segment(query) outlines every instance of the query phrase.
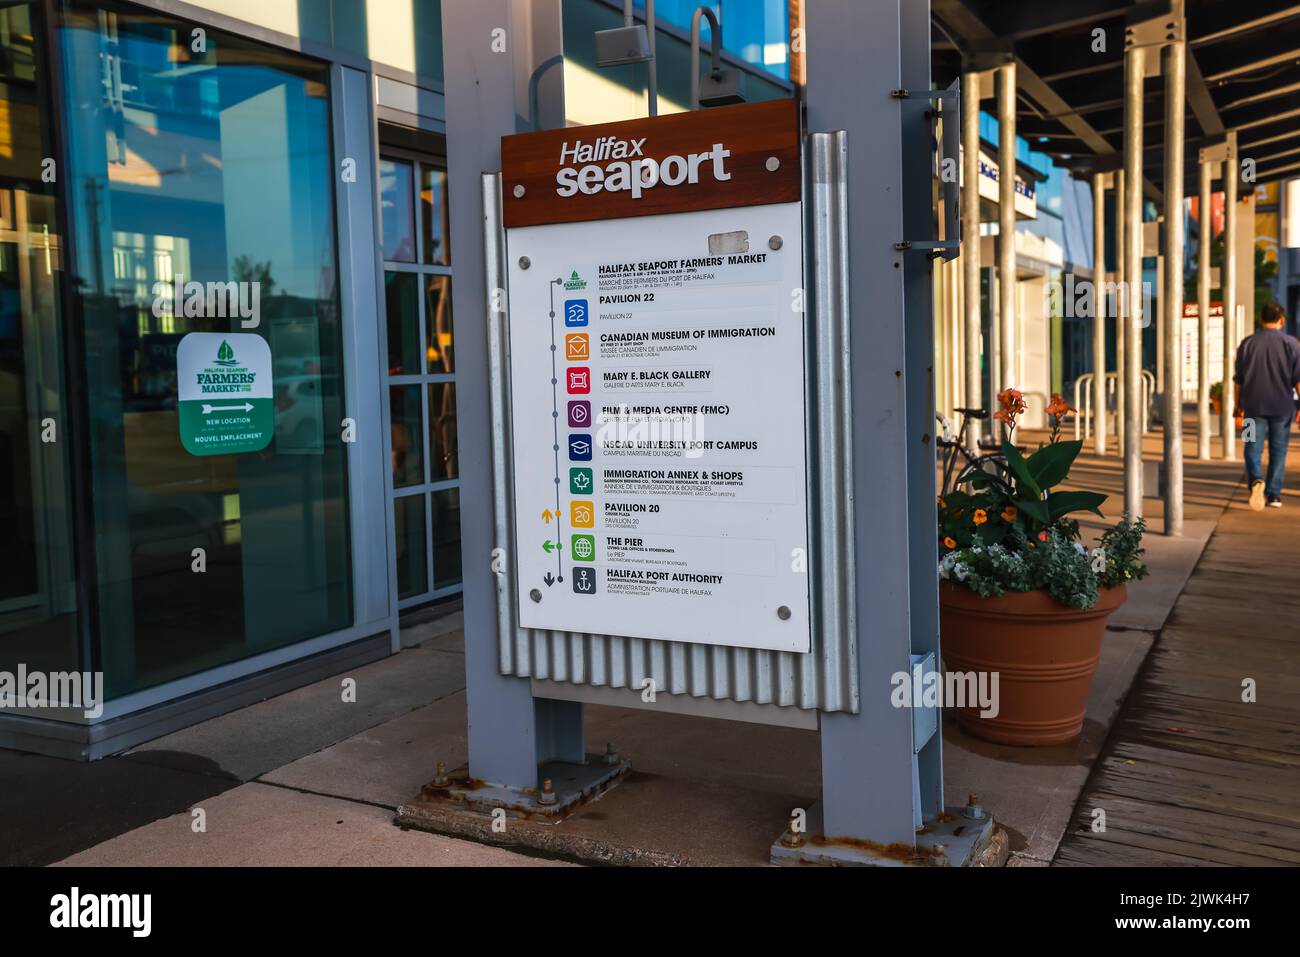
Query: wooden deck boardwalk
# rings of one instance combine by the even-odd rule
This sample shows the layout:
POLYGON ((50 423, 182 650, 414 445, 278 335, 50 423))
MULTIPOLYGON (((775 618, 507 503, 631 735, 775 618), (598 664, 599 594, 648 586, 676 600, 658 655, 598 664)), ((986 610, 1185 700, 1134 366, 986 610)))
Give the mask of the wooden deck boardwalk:
MULTIPOLYGON (((1300 865, 1300 493, 1287 492, 1283 510, 1249 511, 1244 487, 1236 494, 1151 652, 1085 788, 1053 863, 1058 866, 1229 865, 1300 865), (1243 702, 1243 680, 1254 679, 1256 701, 1243 702), (1095 811, 1104 811, 1104 830, 1094 830, 1095 811)), ((1290 469, 1288 488, 1300 488, 1300 472, 1290 469)))

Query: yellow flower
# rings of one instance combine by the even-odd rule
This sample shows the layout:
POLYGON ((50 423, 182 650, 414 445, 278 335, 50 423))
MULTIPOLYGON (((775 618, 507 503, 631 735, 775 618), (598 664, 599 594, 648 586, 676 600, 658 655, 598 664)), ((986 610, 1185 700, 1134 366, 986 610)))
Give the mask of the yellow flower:
POLYGON ((1001 514, 1002 519, 1007 522, 1012 522, 1018 517, 1018 509, 1014 506, 1006 506, 1001 514))
POLYGON ((973 521, 976 526, 981 525, 988 521, 987 512, 983 509, 976 509, 973 516, 973 521))
POLYGON ((955 549, 958 543, 950 536, 946 536, 943 540, 943 544, 949 549, 955 549))

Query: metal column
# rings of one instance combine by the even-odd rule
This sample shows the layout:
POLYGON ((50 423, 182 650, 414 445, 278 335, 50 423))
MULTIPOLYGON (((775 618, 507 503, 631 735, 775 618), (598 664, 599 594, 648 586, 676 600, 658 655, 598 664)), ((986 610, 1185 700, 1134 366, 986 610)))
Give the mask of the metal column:
POLYGON ((1183 475, 1182 386, 1181 382, 1184 237, 1184 142, 1186 46, 1184 40, 1176 40, 1164 49, 1165 99, 1165 152, 1164 175, 1165 227, 1163 256, 1165 264, 1162 315, 1164 326, 1164 460, 1166 472, 1164 500, 1165 535, 1181 535, 1183 531, 1183 475))
MULTIPOLYGON (((456 387, 462 399, 458 423, 460 468, 467 488, 492 488, 492 431, 489 424, 489 328, 504 322, 503 314, 489 310, 489 269, 499 276, 503 263, 489 262, 505 253, 484 242, 485 216, 494 198, 483 196, 482 172, 500 169, 500 137, 520 131, 521 119, 528 116, 528 88, 533 80, 542 126, 564 123, 562 72, 544 66, 562 54, 561 0, 480 0, 474 3, 446 3, 442 8, 444 36, 487 38, 504 25, 510 29, 509 55, 501 55, 488 43, 447 43, 445 55, 449 195, 457 197, 450 210, 452 245, 457 249, 459 282, 454 285, 453 319, 460 376, 456 387)), ((466 495, 461 504, 461 520, 470 775, 475 779, 513 788, 537 788, 540 761, 583 754, 580 703, 534 701, 528 681, 500 674, 497 654, 496 565, 511 558, 492 554, 497 547, 492 495, 466 495)))
POLYGON ((1213 226, 1211 210, 1213 165, 1202 149, 1199 166, 1199 213, 1200 235, 1198 246, 1198 274, 1197 291, 1198 313, 1198 386, 1197 409, 1198 433, 1198 458, 1205 461, 1211 458, 1210 392, 1208 339, 1211 283, 1211 250, 1213 235, 1213 226))
POLYGON ((1105 218, 1104 214, 1106 175, 1095 171, 1092 178, 1093 216, 1093 350, 1094 354, 1093 371, 1093 409, 1094 447, 1097 454, 1105 456, 1107 443, 1107 419, 1105 406, 1106 384, 1106 372, 1105 329, 1107 310, 1102 294, 1106 274, 1105 265, 1105 218))
POLYGON ((1016 331, 1017 312, 1015 232, 1016 106, 1016 65, 1014 61, 997 68, 997 82, 999 189, 999 218, 998 247, 1000 354, 1000 381, 1002 389, 1024 386, 1019 382, 1016 331))
POLYGON ((1220 428, 1224 461, 1235 460, 1235 424, 1233 415, 1235 404, 1235 385, 1233 381, 1236 345, 1237 267, 1236 253, 1237 231, 1237 209, 1239 173, 1236 133, 1230 132, 1227 138, 1227 151, 1223 169, 1224 191, 1224 249, 1220 281, 1223 305, 1223 385, 1220 428))
MULTIPOLYGON (((903 117, 923 117, 926 102, 914 113, 889 94, 901 85, 920 91, 929 90, 929 3, 892 0, 823 0, 806 6, 807 120, 810 131, 845 130, 849 171, 847 239, 852 265, 846 276, 851 322, 851 349, 854 498, 872 502, 872 519, 856 525, 854 546, 857 559, 853 587, 859 609, 856 632, 861 700, 859 713, 826 713, 821 716, 822 813, 824 834, 914 845, 913 755, 910 710, 891 706, 888 675, 909 669, 914 630, 923 629, 930 648, 937 642, 937 600, 933 445, 922 440, 934 432, 929 377, 932 355, 925 353, 932 331, 930 262, 924 255, 894 250, 893 244, 913 230, 932 230, 928 124, 915 131, 927 142, 913 158, 916 136, 904 133, 903 117), (896 559, 883 564, 872 558, 881 539, 896 543, 896 559)), ((937 759, 924 772, 925 791, 938 791, 937 759)), ((932 806, 941 800, 941 793, 924 793, 921 802, 932 806)))
MULTIPOLYGON (((962 188, 961 226, 962 230, 961 265, 963 281, 962 306, 964 313, 964 354, 965 386, 964 405, 973 408, 986 407, 982 397, 981 336, 980 254, 979 139, 980 74, 974 70, 968 70, 962 74, 961 101, 962 188)), ((973 447, 977 447, 982 431, 980 422, 974 419, 970 423, 970 437, 973 447)))
POLYGON ((1142 428, 1141 333, 1143 324, 1141 287, 1142 283, 1143 89, 1145 50, 1141 47, 1130 47, 1124 53, 1124 129, 1123 158, 1125 170, 1124 217, 1126 221, 1125 248, 1126 309, 1122 319, 1123 336, 1120 342, 1125 354, 1123 374, 1124 464, 1124 511, 1131 520, 1142 516, 1142 428))
POLYGON ((1124 172, 1122 168, 1113 173, 1115 256, 1113 311, 1115 322, 1116 381, 1115 430, 1117 455, 1123 456, 1125 430, 1124 426, 1125 378, 1125 357, 1124 317, 1128 311, 1126 275, 1126 222, 1125 177, 1124 172))

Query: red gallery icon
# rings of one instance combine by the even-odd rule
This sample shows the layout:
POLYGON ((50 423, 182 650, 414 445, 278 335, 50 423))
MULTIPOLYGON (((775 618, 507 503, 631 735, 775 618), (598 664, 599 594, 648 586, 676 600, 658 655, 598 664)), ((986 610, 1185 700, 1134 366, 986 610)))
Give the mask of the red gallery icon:
POLYGON ((571 367, 566 370, 567 380, 567 391, 571 394, 586 394, 591 392, 590 371, 588 367, 571 367))

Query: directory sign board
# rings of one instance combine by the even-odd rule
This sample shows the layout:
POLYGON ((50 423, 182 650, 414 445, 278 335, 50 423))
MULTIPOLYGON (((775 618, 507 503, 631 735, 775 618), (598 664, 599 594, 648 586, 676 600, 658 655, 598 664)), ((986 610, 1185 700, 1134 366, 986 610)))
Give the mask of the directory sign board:
POLYGON ((514 500, 519 620, 524 627, 799 652, 810 650, 801 181, 797 106, 783 101, 606 125, 529 134, 503 139, 503 186, 509 269, 509 338, 514 500))

